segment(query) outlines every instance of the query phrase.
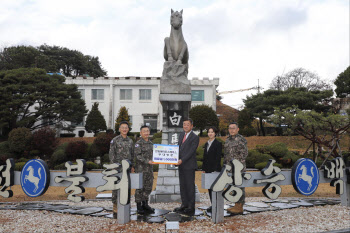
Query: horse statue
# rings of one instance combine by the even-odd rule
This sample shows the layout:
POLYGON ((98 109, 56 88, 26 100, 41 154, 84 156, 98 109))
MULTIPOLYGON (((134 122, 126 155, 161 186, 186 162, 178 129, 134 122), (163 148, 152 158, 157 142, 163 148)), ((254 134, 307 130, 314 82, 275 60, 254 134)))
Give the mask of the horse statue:
POLYGON ((311 174, 313 175, 307 175, 307 167, 306 169, 305 165, 302 165, 300 169, 302 170, 302 174, 299 174, 298 181, 299 183, 300 179, 300 178, 305 181, 309 184, 309 186, 307 190, 309 191, 311 189, 312 185, 312 181, 314 177, 314 173, 313 171, 314 167, 311 167, 311 174))
POLYGON ((25 175, 24 184, 28 180, 35 185, 35 189, 33 190, 34 194, 36 192, 38 188, 38 184, 41 178, 41 168, 38 169, 38 173, 39 177, 35 177, 34 174, 34 168, 31 166, 29 166, 27 170, 28 172, 29 170, 29 175, 25 175))
POLYGON ((178 11, 174 12, 171 8, 171 30, 170 37, 165 37, 164 57, 166 61, 173 61, 175 60, 177 64, 187 64, 188 62, 189 57, 188 48, 183 36, 182 29, 182 22, 183 20, 182 15, 183 11, 182 9, 179 13, 178 11))

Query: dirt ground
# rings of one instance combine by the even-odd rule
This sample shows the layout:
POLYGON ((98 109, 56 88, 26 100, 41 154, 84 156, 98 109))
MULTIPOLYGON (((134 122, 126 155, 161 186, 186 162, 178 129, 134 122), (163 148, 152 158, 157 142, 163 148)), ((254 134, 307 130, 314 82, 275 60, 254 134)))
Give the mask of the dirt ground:
MULTIPOLYGON (((60 187, 50 186, 44 195, 34 198, 27 196, 23 191, 20 185, 13 185, 12 189, 14 193, 14 196, 10 198, 6 198, 0 197, 0 202, 10 202, 33 201, 63 200, 67 200, 67 195, 65 192, 65 187, 60 187)), ((311 197, 340 197, 336 193, 335 187, 331 187, 329 183, 324 183, 319 185, 318 189, 316 191, 311 197)), ((298 194, 294 189, 292 185, 283 185, 282 188, 282 192, 280 197, 305 197, 305 196, 298 194)), ((264 187, 250 187, 246 189, 246 193, 247 197, 263 197, 262 188, 264 187)), ((82 195, 87 199, 94 199, 98 193, 95 188, 85 188, 85 193, 82 195)), ((202 172, 198 171, 196 173, 196 183, 200 193, 207 193, 207 190, 201 188, 201 176, 202 172)), ((155 171, 154 176, 153 191, 156 187, 156 182, 158 173, 155 171)), ((132 190, 131 193, 133 196, 136 190, 132 190)), ((102 193, 109 193, 107 191, 102 193)))

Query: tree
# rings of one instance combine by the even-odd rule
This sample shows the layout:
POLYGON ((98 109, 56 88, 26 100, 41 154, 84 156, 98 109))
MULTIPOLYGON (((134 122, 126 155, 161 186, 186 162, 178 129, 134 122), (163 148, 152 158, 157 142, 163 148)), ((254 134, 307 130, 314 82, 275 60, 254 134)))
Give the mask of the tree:
MULTIPOLYGON (((343 116, 338 114, 328 113, 320 113, 313 110, 307 111, 299 109, 295 106, 285 109, 277 108, 272 119, 275 123, 279 124, 283 124, 287 125, 291 132, 296 133, 311 141, 313 144, 318 144, 318 148, 325 147, 329 148, 334 157, 338 156, 337 146, 336 145, 344 134, 349 131, 350 127, 350 114, 343 116)), ((321 149, 319 149, 320 153, 321 149)))
POLYGON ((259 93, 255 95, 248 96, 244 101, 246 107, 250 113, 254 117, 259 118, 259 123, 261 132, 264 137, 265 135, 265 131, 263 126, 263 122, 267 120, 270 115, 274 114, 274 108, 277 107, 284 109, 296 105, 299 109, 306 110, 314 110, 317 112, 325 112, 331 109, 330 101, 333 94, 333 90, 313 91, 309 91, 305 88, 290 88, 285 91, 269 89, 263 93, 259 93))
POLYGON ((59 75, 47 75, 45 70, 34 68, 21 68, 7 71, 0 71, 0 124, 11 130, 18 127, 25 127, 34 130, 49 125, 54 125, 64 121, 68 121, 76 123, 81 122, 87 111, 85 106, 85 102, 81 98, 80 92, 77 90, 77 86, 73 84, 64 84, 65 78, 59 75))
POLYGON ((127 108, 124 106, 122 106, 119 111, 117 118, 116 117, 115 130, 116 132, 120 130, 119 129, 120 122, 124 121, 128 122, 130 131, 131 129, 132 123, 130 121, 130 116, 129 116, 127 108))
POLYGON ((337 97, 341 98, 345 97, 350 94, 350 65, 345 71, 339 74, 334 83, 336 86, 335 92, 336 92, 337 97))
POLYGON ((324 81, 315 73, 313 73, 303 68, 297 68, 289 72, 284 75, 275 77, 270 85, 270 88, 276 90, 280 90, 284 91, 289 89, 290 88, 306 88, 306 90, 310 91, 323 90, 327 90, 331 89, 331 86, 324 81))
POLYGON ((193 120, 193 123, 194 127, 200 130, 200 136, 202 136, 202 134, 203 130, 207 127, 212 126, 218 127, 219 123, 219 121, 215 111, 210 107, 207 105, 201 104, 203 105, 199 105, 192 107, 189 113, 189 117, 193 120))
POLYGON ((5 48, 0 51, 0 70, 8 70, 22 68, 41 68, 47 70, 45 72, 62 73, 66 76, 76 77, 83 75, 87 75, 97 78, 95 77, 106 76, 106 71, 102 68, 98 57, 94 57, 89 55, 85 55, 79 51, 57 46, 49 46, 44 44, 38 47, 28 46, 14 46, 5 48))
POLYGON ((96 136, 98 132, 103 131, 107 129, 106 122, 103 116, 99 110, 98 107, 99 104, 96 101, 93 105, 91 110, 87 116, 85 126, 86 131, 90 133, 93 132, 95 136, 96 136))
POLYGON ((58 141, 56 137, 56 132, 55 130, 48 127, 44 127, 34 132, 32 138, 32 149, 40 151, 39 152, 43 159, 49 159, 54 151, 58 143, 58 141))

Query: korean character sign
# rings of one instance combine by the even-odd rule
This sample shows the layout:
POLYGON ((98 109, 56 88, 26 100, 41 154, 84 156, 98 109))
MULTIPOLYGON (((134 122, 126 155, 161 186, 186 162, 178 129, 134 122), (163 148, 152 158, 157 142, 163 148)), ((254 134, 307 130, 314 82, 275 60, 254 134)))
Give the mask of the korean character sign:
POLYGON ((154 144, 153 147, 153 158, 152 160, 154 164, 177 164, 179 159, 179 146, 177 145, 168 145, 158 144, 154 144))

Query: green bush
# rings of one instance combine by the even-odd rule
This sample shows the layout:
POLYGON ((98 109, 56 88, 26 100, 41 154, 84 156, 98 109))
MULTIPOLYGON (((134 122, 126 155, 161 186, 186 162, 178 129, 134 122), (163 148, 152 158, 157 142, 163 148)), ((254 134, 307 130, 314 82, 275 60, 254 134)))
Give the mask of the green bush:
POLYGON ((286 145, 286 144, 278 142, 271 145, 266 146, 267 149, 269 154, 270 154, 277 159, 278 158, 280 158, 284 156, 288 153, 288 149, 286 145))
POLYGON ((158 172, 159 168, 159 164, 154 164, 153 167, 153 172, 158 172))
POLYGON ((103 155, 96 144, 94 143, 93 143, 89 146, 88 151, 89 157, 90 159, 94 159, 99 156, 102 156, 103 155))
POLYGON ((0 164, 5 164, 6 160, 9 158, 15 158, 15 155, 11 152, 9 148, 9 144, 8 141, 5 141, 0 143, 0 164))
POLYGON ((208 133, 206 132, 202 132, 202 135, 199 137, 208 137, 208 133))
MULTIPOLYGON (((260 162, 262 163, 257 163, 255 166, 256 169, 261 170, 266 167, 266 166, 268 162, 260 162)), ((281 168, 282 168, 282 165, 278 163, 274 163, 274 166, 281 168)))
POLYGON ((100 168, 99 165, 93 162, 89 161, 88 162, 87 160, 86 165, 87 170, 98 169, 100 168))
POLYGON ((224 147, 225 141, 218 137, 216 137, 216 140, 222 143, 223 148, 224 147))
POLYGON ((68 142, 64 142, 66 143, 63 143, 58 146, 57 146, 56 150, 64 149, 63 150, 65 151, 69 143, 68 142))
POLYGON ((203 165, 203 162, 201 161, 197 161, 198 170, 201 170, 203 165))
POLYGON ((24 127, 22 128, 17 128, 12 130, 9 134, 8 143, 9 141, 9 147, 10 151, 14 153, 19 156, 21 156, 23 155, 25 151, 29 152, 32 139, 32 135, 29 129, 24 127))
POLYGON ((264 162, 266 162, 270 159, 274 159, 273 158, 271 155, 267 154, 263 154, 256 150, 249 150, 248 153, 248 155, 246 159, 246 164, 247 168, 254 168, 256 164, 264 162))
POLYGON ((52 155, 50 161, 50 167, 53 167, 54 169, 55 166, 65 162, 68 161, 67 155, 66 154, 64 150, 62 149, 57 149, 52 155))
POLYGON ((250 127, 248 128, 240 129, 239 133, 244 136, 246 137, 255 136, 257 135, 257 131, 252 127, 250 127))
POLYGON ((14 170, 17 171, 21 171, 26 163, 27 162, 17 162, 16 161, 14 170))
POLYGON ((152 140, 153 144, 161 144, 162 138, 156 138, 152 140))
POLYGON ((197 161, 203 161, 204 152, 204 148, 201 146, 199 146, 196 151, 196 157, 197 161))
POLYGON ((284 167, 288 167, 288 168, 292 167, 295 162, 300 158, 300 156, 294 153, 289 151, 281 160, 284 167))
POLYGON ((102 158, 101 156, 101 162, 102 166, 104 164, 109 164, 110 163, 109 154, 105 154, 105 156, 104 154, 102 158))
POLYGON ((154 133, 153 135, 153 139, 158 138, 162 138, 162 132, 157 132, 159 133, 154 133))
POLYGON ((61 163, 61 164, 54 166, 54 170, 66 170, 65 163, 61 163))

